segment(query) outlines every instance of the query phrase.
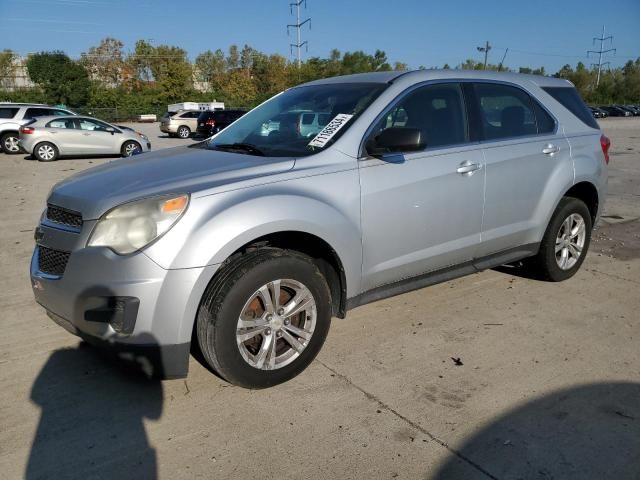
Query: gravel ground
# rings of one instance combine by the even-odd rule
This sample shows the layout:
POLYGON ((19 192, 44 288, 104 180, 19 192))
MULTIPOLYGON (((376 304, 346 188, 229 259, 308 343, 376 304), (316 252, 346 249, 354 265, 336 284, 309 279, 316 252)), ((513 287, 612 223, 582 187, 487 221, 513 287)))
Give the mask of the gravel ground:
MULTIPOLYGON (((445 479, 508 478, 574 479, 637 478, 640 453, 640 364, 637 353, 640 330, 640 118, 603 120, 600 124, 613 141, 607 208, 583 268, 572 280, 558 285, 526 279, 509 270, 484 272, 365 306, 350 312, 347 321, 335 320, 322 353, 306 372, 289 383, 264 391, 248 391, 225 384, 192 359, 188 379, 156 382, 134 378, 109 363, 50 321, 33 300, 28 275, 34 229, 51 185, 70 174, 113 159, 70 159, 47 164, 0 153, 0 193, 4 207, 0 225, 0 307, 0 478, 139 478, 438 478, 445 479)), ((154 150, 186 143, 160 134, 156 124, 135 125, 150 136, 154 150)))

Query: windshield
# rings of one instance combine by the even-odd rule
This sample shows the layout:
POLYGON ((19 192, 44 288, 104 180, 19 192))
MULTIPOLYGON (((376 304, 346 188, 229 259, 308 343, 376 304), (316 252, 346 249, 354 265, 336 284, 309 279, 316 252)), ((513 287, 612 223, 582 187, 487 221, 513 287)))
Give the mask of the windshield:
POLYGON ((313 154, 329 146, 347 130, 354 121, 379 95, 389 85, 369 83, 349 84, 341 83, 296 87, 276 96, 242 117, 208 141, 208 149, 231 150, 254 155, 299 157, 313 154))

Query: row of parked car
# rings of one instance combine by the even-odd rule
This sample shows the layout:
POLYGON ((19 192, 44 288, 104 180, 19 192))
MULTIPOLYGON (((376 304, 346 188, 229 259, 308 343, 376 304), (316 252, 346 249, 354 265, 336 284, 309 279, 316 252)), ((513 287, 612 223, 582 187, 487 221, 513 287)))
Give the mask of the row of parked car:
POLYGON ((151 150, 151 143, 147 136, 129 127, 111 124, 95 118, 79 115, 67 109, 38 104, 0 103, 0 146, 3 152, 9 154, 17 154, 23 152, 33 155, 38 161, 53 161, 62 156, 89 155, 116 155, 129 156, 151 150))
POLYGON ((247 112, 244 110, 213 110, 209 111, 189 110, 180 110, 176 112, 166 112, 161 119, 160 130, 170 136, 186 139, 194 135, 198 137, 209 137, 217 133, 225 128, 247 112))
POLYGON ((621 117, 640 116, 640 105, 612 105, 610 106, 602 106, 598 107, 594 106, 590 106, 588 107, 595 118, 605 118, 610 116, 617 117, 621 117))

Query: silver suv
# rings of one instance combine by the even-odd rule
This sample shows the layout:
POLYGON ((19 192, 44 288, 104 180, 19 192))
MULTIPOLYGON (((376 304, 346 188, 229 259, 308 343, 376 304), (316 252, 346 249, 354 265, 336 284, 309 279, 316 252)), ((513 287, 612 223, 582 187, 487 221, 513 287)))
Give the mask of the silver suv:
POLYGON ((37 117, 50 116, 75 115, 75 113, 61 108, 40 104, 4 103, 0 103, 0 149, 8 154, 16 154, 20 152, 19 139, 19 128, 37 117))
POLYGON ((586 256, 592 229, 602 210, 606 193, 609 144, 569 81, 554 78, 469 71, 434 71, 365 74, 319 80, 290 89, 259 106, 207 141, 102 166, 74 176, 53 187, 37 231, 30 273, 35 297, 55 322, 88 341, 137 358, 156 375, 168 377, 186 376, 192 340, 205 363, 227 381, 249 388, 268 387, 290 379, 305 369, 321 349, 332 319, 359 305, 521 259, 529 270, 551 281, 564 281, 576 273, 586 256), (306 115, 309 111, 331 116, 320 132, 310 138, 300 131, 301 121, 291 114, 306 115))
POLYGON ((179 137, 185 139, 189 138, 192 134, 196 132, 198 125, 198 118, 202 112, 195 110, 181 110, 177 112, 167 112, 162 116, 160 124, 160 130, 172 137, 179 137))

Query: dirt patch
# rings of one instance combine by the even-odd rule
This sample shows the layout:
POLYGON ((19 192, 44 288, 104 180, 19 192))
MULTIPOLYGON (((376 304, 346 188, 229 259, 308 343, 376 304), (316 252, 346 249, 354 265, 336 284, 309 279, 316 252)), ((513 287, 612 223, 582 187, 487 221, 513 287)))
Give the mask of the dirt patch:
POLYGON ((633 219, 628 221, 623 221, 611 224, 604 223, 599 225, 593 232, 591 250, 597 254, 610 256, 623 261, 638 258, 640 258, 640 219, 633 219))

